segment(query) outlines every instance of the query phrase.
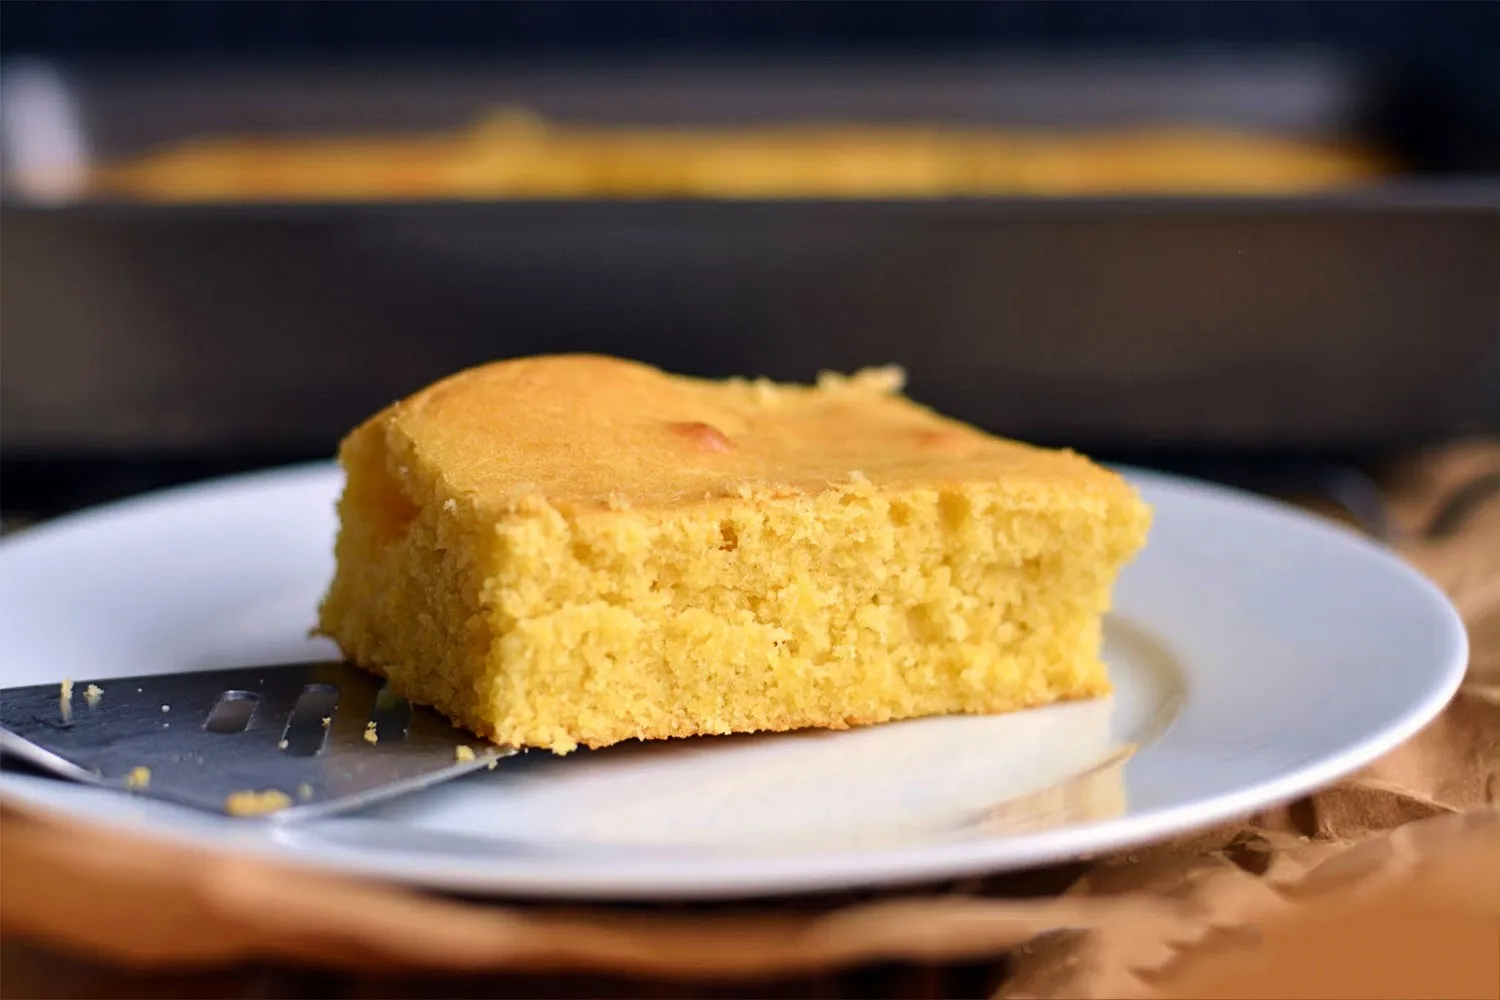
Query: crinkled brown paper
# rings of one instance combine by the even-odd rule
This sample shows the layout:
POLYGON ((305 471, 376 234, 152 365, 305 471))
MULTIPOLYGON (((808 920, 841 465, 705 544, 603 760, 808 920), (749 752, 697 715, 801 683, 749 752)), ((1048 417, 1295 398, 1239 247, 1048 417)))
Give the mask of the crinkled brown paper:
MULTIPOLYGON (((1500 447, 1475 444, 1416 461, 1393 479, 1389 498, 1401 550, 1452 596, 1470 629, 1473 651, 1468 680, 1445 714, 1410 742, 1362 772, 1320 793, 1232 825, 1050 874, 1002 877, 903 893, 828 896, 768 903, 680 907, 565 907, 460 901, 373 882, 282 869, 229 855, 188 851, 7 805, 0 812, 0 921, 8 956, 29 978, 6 974, 6 993, 42 992, 48 974, 65 975, 60 959, 35 960, 35 948, 136 970, 242 966, 251 962, 346 970, 373 993, 392 995, 419 980, 428 994, 447 976, 473 996, 479 973, 591 973, 592 995, 612 993, 609 976, 634 978, 631 995, 691 995, 691 982, 754 995, 758 984, 800 982, 792 993, 841 991, 824 974, 871 962, 995 964, 977 988, 1008 998, 1193 996, 1496 995, 1490 981, 1458 981, 1464 965, 1395 946, 1425 932, 1432 948, 1478 942, 1461 953, 1487 967, 1486 939, 1500 971, 1500 576, 1500 501, 1479 507, 1452 534, 1430 538, 1423 532, 1458 486, 1479 474, 1500 472, 1500 447), (1415 980, 1380 964, 1403 956, 1415 980), (1062 890, 1060 895, 1035 895, 1038 886, 1062 890)), ((911 980, 866 978, 856 992, 910 991, 911 980)), ((540 996, 552 981, 531 976, 521 992, 540 996)), ((927 979, 925 993, 946 992, 941 979, 927 979)))

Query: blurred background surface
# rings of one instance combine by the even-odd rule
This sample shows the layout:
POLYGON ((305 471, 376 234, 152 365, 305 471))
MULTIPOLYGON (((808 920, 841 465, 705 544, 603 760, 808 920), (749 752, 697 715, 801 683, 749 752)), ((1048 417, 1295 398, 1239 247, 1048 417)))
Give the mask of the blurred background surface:
POLYGON ((909 369, 913 396, 997 432, 1270 489, 1337 488, 1348 506, 1350 472, 1412 447, 1494 432, 1500 421, 1500 4, 1439 2, 995 3, 680 2, 200 3, 8 2, 0 10, 0 495, 6 517, 28 519, 196 476, 329 455, 343 431, 382 405, 466 364, 526 353, 585 350, 627 355, 688 373, 809 379, 820 369, 897 362, 909 369))

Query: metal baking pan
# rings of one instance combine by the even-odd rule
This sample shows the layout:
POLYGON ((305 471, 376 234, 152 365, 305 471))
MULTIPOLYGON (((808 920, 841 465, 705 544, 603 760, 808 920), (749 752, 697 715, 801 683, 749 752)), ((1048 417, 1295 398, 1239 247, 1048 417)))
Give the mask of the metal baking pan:
MULTIPOLYGON (((1354 192, 1279 198, 994 198, 921 201, 610 201, 183 206, 75 202, 46 206, 10 198, 0 208, 5 251, 0 283, 0 445, 9 454, 216 454, 237 450, 321 453, 368 412, 449 371, 493 358, 544 351, 604 351, 702 375, 757 374, 804 380, 820 369, 896 361, 908 366, 914 396, 998 432, 1082 447, 1384 448, 1500 428, 1500 185, 1485 179, 1410 176, 1354 192)), ((1203 77, 1197 90, 1139 74, 1112 88, 1102 70, 1092 86, 1023 86, 1015 69, 894 73, 864 65, 881 82, 818 71, 707 76, 514 74, 477 91, 440 74, 380 78, 363 88, 337 76, 296 105, 269 99, 295 83, 274 74, 220 74, 187 91, 157 76, 76 75, 92 145, 125 152, 178 128, 233 130, 264 114, 275 129, 318 129, 334 119, 370 123, 370 104, 446 125, 501 94, 558 116, 642 118, 667 106, 677 120, 767 115, 789 103, 858 117, 854 95, 887 94, 877 105, 910 116, 1025 118, 1080 124, 1132 118, 1176 95, 1178 114, 1325 135, 1368 121, 1358 78, 1324 68, 1267 77, 1261 89, 1203 77)))

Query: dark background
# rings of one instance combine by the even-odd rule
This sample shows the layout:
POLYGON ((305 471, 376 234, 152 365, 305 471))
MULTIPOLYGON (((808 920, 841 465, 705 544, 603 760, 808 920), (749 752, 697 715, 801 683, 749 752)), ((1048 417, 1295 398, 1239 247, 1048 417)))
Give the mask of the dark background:
MULTIPOLYGON (((1188 53, 1329 51, 1372 65, 1431 113, 1487 134, 1500 131, 1500 3, 1441 0, 1258 0, 1163 2, 1152 0, 1018 0, 1014 2, 769 0, 510 0, 277 2, 273 0, 50 0, 4 0, 0 55, 26 54, 89 60, 338 60, 391 57, 601 59, 649 56, 749 56, 1014 53, 1060 55, 1106 51, 1188 53)), ((1449 153, 1434 151, 1444 167, 1449 153)))
POLYGON ((908 51, 916 49, 1057 51, 1085 47, 1141 48, 1330 46, 1400 62, 1443 64, 1456 74, 1497 75, 1492 44, 1500 27, 1500 10, 1493 3, 1426 0, 1351 3, 1347 0, 1164 2, 1101 0, 1070 2, 953 2, 942 0, 845 2, 641 0, 456 2, 340 0, 318 3, 207 0, 122 2, 111 0, 6 0, 0 52, 131 57, 189 54, 205 58, 271 54, 294 56, 436 53, 457 54, 602 56, 648 52, 677 54, 908 51))
MULTIPOLYGON (((1158 465, 1237 463, 1248 453, 1282 466, 1326 454, 1368 456, 1495 428, 1499 414, 1500 306, 1500 201, 1437 187, 1340 199, 1241 204, 1043 204, 818 206, 666 205, 377 206, 369 210, 8 208, 3 293, 5 349, 0 498, 7 510, 46 513, 180 479, 328 454, 339 432, 379 405, 457 367, 500 355, 554 349, 607 349, 689 372, 806 378, 817 368, 906 360, 917 397, 998 431, 1158 465)), ((1373 127, 1427 179, 1500 177, 1500 3, 1400 2, 652 2, 26 2, 0 5, 0 59, 35 55, 66 66, 222 72, 226 68, 437 65, 607 67, 676 57, 774 68, 788 60, 833 56, 851 63, 1073 58, 1125 53, 1135 59, 1327 56, 1357 67, 1372 89, 1373 127)))
POLYGON ((1384 131, 1428 171, 1500 171, 1500 3, 1471 0, 871 0, 230 0, 3 0, 0 4, 0 56, 40 56, 80 64, 261 65, 271 63, 322 65, 389 60, 400 62, 468 61, 601 63, 656 58, 782 59, 804 57, 1065 57, 1120 53, 1171 56, 1318 53, 1356 62, 1379 79, 1384 131))

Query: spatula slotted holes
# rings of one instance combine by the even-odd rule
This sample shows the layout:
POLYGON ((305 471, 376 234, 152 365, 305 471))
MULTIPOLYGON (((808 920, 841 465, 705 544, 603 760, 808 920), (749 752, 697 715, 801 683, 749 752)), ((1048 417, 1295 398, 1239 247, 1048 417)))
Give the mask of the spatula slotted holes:
POLYGON ((367 736, 368 740, 376 745, 403 741, 408 735, 412 721, 412 709, 410 703, 386 687, 382 687, 377 695, 372 713, 369 720, 368 731, 373 733, 373 739, 367 736))
POLYGON ((252 692, 241 690, 226 690, 219 695, 204 722, 203 727, 206 731, 221 734, 235 734, 243 732, 248 726, 259 704, 259 696, 252 692))
POLYGON ((311 756, 320 753, 325 747, 337 708, 339 691, 333 685, 313 683, 304 686, 289 717, 281 739, 283 752, 292 756, 311 756))

